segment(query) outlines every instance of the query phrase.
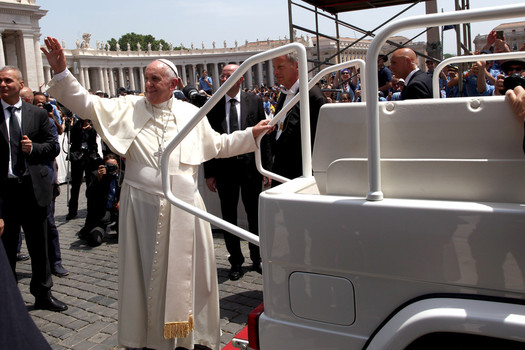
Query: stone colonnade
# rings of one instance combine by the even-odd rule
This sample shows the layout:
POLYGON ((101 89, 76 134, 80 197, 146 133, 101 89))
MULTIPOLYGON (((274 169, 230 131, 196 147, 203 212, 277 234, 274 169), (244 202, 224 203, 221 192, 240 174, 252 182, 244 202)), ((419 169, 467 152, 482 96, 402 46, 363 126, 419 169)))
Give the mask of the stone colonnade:
MULTIPOLYGON (((162 58, 173 62, 176 66, 184 84, 192 84, 198 87, 198 79, 205 68, 213 81, 214 91, 220 87, 220 76, 223 66, 232 63, 240 65, 251 56, 268 49, 286 44, 280 41, 273 41, 265 45, 258 45, 254 48, 246 46, 241 47, 207 50, 135 51, 110 51, 101 47, 96 49, 88 48, 79 48, 65 51, 70 70, 84 87, 95 91, 100 90, 111 96, 117 95, 119 86, 142 94, 144 87, 144 74, 146 66, 153 60, 162 58)), ((244 76, 243 88, 251 88, 259 87, 263 84, 273 86, 275 82, 272 61, 266 61, 254 65, 244 76)), ((52 77, 52 72, 44 58, 43 74, 46 84, 52 77)))

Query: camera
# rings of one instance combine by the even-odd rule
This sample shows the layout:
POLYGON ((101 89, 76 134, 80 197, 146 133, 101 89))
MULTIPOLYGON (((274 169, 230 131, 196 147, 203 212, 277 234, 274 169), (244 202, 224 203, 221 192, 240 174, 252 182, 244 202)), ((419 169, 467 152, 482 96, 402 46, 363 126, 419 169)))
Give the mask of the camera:
POLYGON ((106 169, 106 174, 110 176, 117 176, 118 169, 117 165, 110 163, 106 163, 105 167, 106 169))
POLYGON ((518 86, 525 88, 525 77, 518 73, 516 73, 509 76, 504 79, 504 89, 500 91, 503 94, 505 94, 506 90, 513 89, 518 86))
POLYGON ((42 106, 48 113, 52 113, 53 111, 53 106, 48 102, 44 102, 42 105, 42 106))
POLYGON ((183 93, 185 97, 189 100, 189 102, 200 108, 201 107, 205 104, 207 100, 207 96, 200 94, 196 88, 193 85, 189 84, 183 88, 183 93))

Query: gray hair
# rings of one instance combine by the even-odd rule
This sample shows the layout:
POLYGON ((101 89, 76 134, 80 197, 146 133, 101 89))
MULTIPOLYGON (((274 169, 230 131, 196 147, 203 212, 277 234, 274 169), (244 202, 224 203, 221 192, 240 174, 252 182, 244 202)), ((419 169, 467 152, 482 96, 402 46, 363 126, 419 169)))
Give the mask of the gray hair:
POLYGON ((298 53, 295 51, 293 51, 285 55, 288 61, 293 64, 298 62, 298 53))
POLYGON ((21 72, 19 68, 15 66, 6 65, 0 69, 0 72, 9 71, 14 71, 17 79, 20 81, 23 81, 23 77, 21 72))

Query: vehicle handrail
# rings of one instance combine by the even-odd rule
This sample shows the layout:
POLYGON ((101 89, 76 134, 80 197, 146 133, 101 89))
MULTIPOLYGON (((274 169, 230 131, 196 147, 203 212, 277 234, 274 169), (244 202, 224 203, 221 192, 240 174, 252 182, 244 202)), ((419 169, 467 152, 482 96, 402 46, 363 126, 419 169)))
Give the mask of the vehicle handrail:
MULTIPOLYGON (((382 47, 388 38, 402 30, 412 29, 422 27, 431 27, 445 25, 454 25, 460 23, 509 18, 525 16, 525 5, 515 5, 492 7, 487 8, 416 16, 398 20, 385 25, 372 41, 367 52, 366 59, 367 62, 375 62, 382 47)), ((378 84, 378 76, 377 67, 373 64, 368 64, 366 68, 364 80, 368 82, 365 94, 367 101, 366 111, 367 119, 368 159, 369 190, 366 196, 367 200, 372 201, 383 200, 383 194, 381 187, 380 144, 379 119, 379 103, 377 98, 378 84)))
MULTIPOLYGON (((193 205, 189 204, 178 198, 174 194, 171 190, 171 186, 169 174, 169 159, 171 154, 176 147, 221 99, 227 92, 242 76, 249 68, 258 63, 286 54, 290 52, 297 51, 299 60, 299 73, 300 89, 299 94, 302 100, 308 100, 308 92, 307 85, 308 79, 306 49, 302 44, 297 43, 293 43, 284 46, 260 53, 249 58, 244 62, 240 66, 199 110, 191 120, 182 128, 174 139, 170 141, 163 153, 161 159, 161 171, 163 191, 168 201, 174 205, 233 234, 254 244, 259 246, 259 237, 250 232, 228 222, 193 205)), ((303 152, 303 169, 309 168, 311 174, 311 159, 310 142, 309 107, 308 103, 301 104, 301 133, 307 136, 302 139, 304 143, 308 144, 308 152, 303 152)))
POLYGON ((432 76, 433 96, 435 98, 440 98, 439 74, 444 67, 453 63, 461 63, 479 61, 499 60, 503 60, 515 58, 520 58, 525 57, 525 51, 519 51, 517 52, 504 53, 475 55, 459 56, 451 57, 446 59, 441 62, 435 67, 433 77, 432 76))
MULTIPOLYGON (((336 71, 349 67, 357 63, 361 71, 364 72, 365 68, 365 61, 361 59, 356 59, 348 61, 342 63, 330 66, 322 70, 311 79, 308 84, 308 91, 327 74, 336 71)), ((262 175, 283 183, 291 180, 269 171, 263 167, 262 163, 260 146, 255 153, 256 166, 258 170, 262 175)), ((272 120, 273 125, 285 117, 287 112, 300 100, 300 96, 296 94, 290 101, 272 120)), ((264 135, 259 135, 257 141, 259 145, 264 135)), ((363 80, 361 80, 361 91, 363 91, 365 84, 363 80)), ((303 149, 303 156, 305 152, 311 153, 311 149, 303 149)), ((311 165, 308 170, 308 174, 312 173, 311 165)), ((365 101, 364 95, 361 100, 365 101)), ((304 139, 303 135, 301 139, 304 139)), ((307 176, 303 174, 303 176, 307 176)))

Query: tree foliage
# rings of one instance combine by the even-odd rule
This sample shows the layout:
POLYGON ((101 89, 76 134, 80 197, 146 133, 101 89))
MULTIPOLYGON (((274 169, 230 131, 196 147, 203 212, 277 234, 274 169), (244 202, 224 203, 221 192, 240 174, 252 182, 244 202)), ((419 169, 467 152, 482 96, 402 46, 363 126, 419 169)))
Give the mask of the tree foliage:
MULTIPOLYGON (((151 35, 147 35, 137 34, 132 32, 122 35, 117 41, 115 38, 111 38, 108 42, 111 51, 116 51, 116 45, 118 42, 120 49, 124 51, 127 50, 127 45, 129 42, 131 51, 138 51, 137 44, 138 42, 142 50, 146 51, 148 48, 148 44, 151 44, 151 50, 155 51, 159 50, 159 44, 162 44, 162 50, 169 50, 169 44, 165 40, 161 39, 157 40, 151 35)), ((178 47, 174 47, 174 49, 179 49, 178 47)))

